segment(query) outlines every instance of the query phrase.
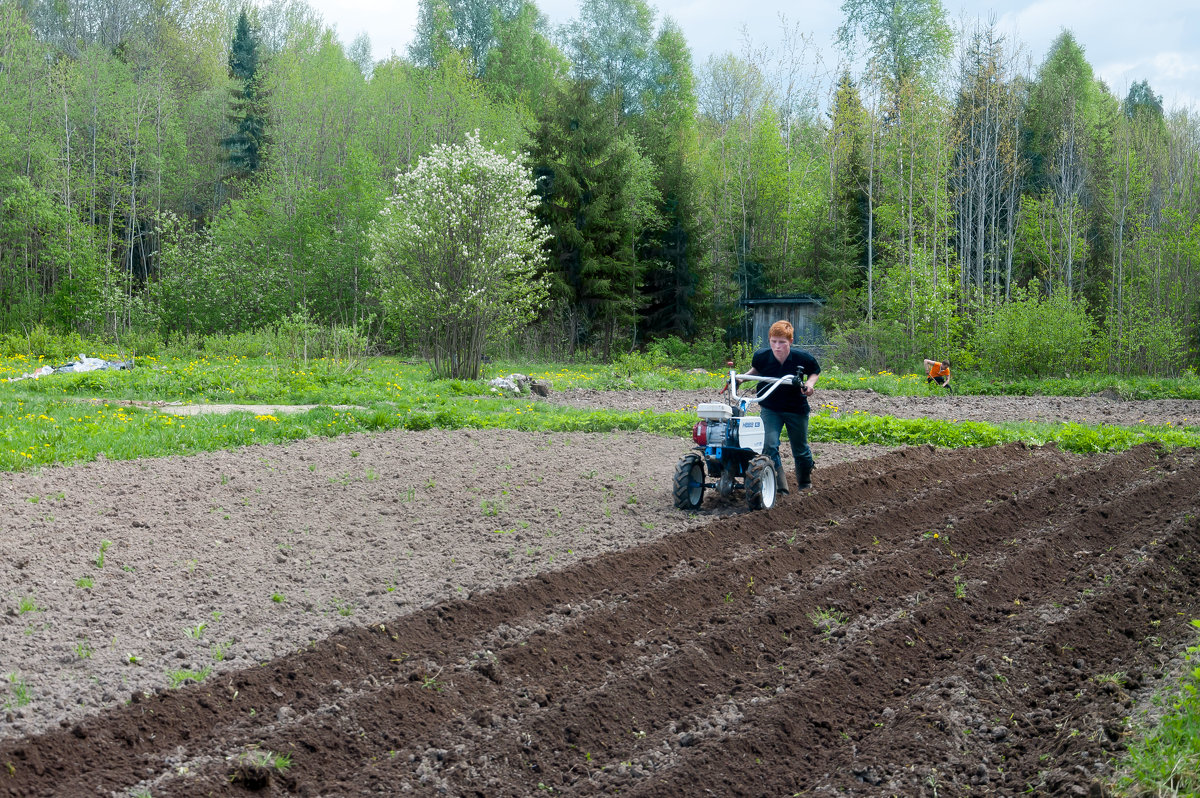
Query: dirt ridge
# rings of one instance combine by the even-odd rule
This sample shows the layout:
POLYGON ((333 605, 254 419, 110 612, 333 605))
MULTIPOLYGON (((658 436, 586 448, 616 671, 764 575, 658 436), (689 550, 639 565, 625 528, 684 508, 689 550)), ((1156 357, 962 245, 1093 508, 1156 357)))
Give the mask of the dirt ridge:
POLYGON ((1015 444, 980 450, 919 447, 820 470, 820 487, 769 512, 725 517, 458 601, 447 601, 379 624, 343 630, 290 655, 184 689, 147 696, 49 734, 0 743, 0 762, 13 762, 17 771, 0 783, 12 795, 63 795, 146 786, 158 795, 234 794, 237 753, 254 747, 293 752, 293 768, 268 780, 264 794, 382 794, 529 795, 541 789, 573 795, 820 794, 890 795, 959 794, 1095 794, 1107 774, 1105 759, 1122 748, 1123 720, 1191 635, 1186 621, 1200 611, 1194 496, 1200 493, 1200 454, 1187 449, 1167 454, 1145 446, 1120 454, 1087 458, 1015 444), (813 622, 820 611, 839 613, 841 623, 813 622))

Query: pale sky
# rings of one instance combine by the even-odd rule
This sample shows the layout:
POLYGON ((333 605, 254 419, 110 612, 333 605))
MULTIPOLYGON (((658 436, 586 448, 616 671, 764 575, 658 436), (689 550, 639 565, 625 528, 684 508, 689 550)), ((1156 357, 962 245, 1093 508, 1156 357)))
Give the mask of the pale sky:
MULTIPOLYGON (((1022 43, 1035 69, 1043 60, 1052 41, 1064 27, 1072 31, 1095 71, 1119 98, 1124 98, 1130 84, 1147 78, 1154 92, 1162 96, 1166 109, 1183 106, 1200 107, 1200 0, 1002 0, 942 0, 952 23, 995 16, 999 30, 1022 43)), ((837 57, 832 41, 840 21, 842 0, 804 0, 798 3, 781 0, 663 0, 649 3, 657 10, 656 25, 667 15, 680 24, 691 47, 694 65, 698 68, 711 55, 743 51, 743 29, 757 46, 776 47, 782 42, 780 14, 785 14, 789 25, 810 36, 826 62, 837 57)), ((347 44, 363 32, 369 35, 375 60, 386 58, 392 50, 405 56, 417 17, 417 0, 307 0, 347 44)), ((554 26, 565 24, 578 17, 579 0, 535 0, 554 26)))

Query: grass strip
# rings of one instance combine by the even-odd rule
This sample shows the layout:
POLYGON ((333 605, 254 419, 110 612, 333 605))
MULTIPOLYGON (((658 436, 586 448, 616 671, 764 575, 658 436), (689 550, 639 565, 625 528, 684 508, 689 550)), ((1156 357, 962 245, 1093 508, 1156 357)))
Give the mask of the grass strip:
MULTIPOLYGON (((516 373, 550 381, 557 390, 580 388, 604 390, 718 390, 728 372, 724 364, 712 363, 705 369, 674 368, 643 357, 625 357, 612 364, 498 361, 487 365, 483 380, 430 380, 429 365, 389 356, 347 360, 318 358, 301 361, 282 357, 192 356, 140 356, 133 371, 56 374, 46 378, 9 383, 7 390, 17 397, 103 396, 132 399, 151 396, 167 400, 260 403, 372 405, 379 401, 408 396, 427 398, 489 395, 488 378, 516 373)), ((1061 377, 999 377, 971 369, 955 370, 954 392, 961 395, 1058 396, 1106 396, 1129 400, 1164 399, 1200 399, 1200 375, 1192 371, 1177 377, 1151 377, 1095 373, 1061 377)), ((944 394, 942 388, 927 386, 924 374, 887 371, 848 370, 827 362, 820 378, 823 390, 869 389, 886 396, 923 396, 944 394)), ((15 378, 46 365, 60 365, 42 358, 16 357, 0 358, 0 380, 15 378)), ((96 353, 109 360, 125 359, 112 353, 96 353)))
MULTIPOLYGON (((19 471, 41 466, 92 461, 100 453, 112 460, 165 456, 233 448, 253 444, 275 444, 312 437, 398 429, 510 429, 526 431, 602 433, 633 430, 688 440, 696 417, 692 412, 622 412, 564 407, 523 399, 453 397, 379 403, 369 409, 343 410, 322 407, 302 413, 255 414, 247 412, 183 416, 112 403, 95 404, 41 398, 0 402, 0 471, 19 471)), ((1170 448, 1200 446, 1200 428, 1018 423, 1004 424, 900 418, 856 413, 849 415, 818 413, 812 417, 811 436, 814 441, 895 446, 932 444, 939 447, 986 446, 1021 440, 1033 445, 1055 444, 1067 451, 1086 453, 1123 450, 1147 442, 1170 448)))
POLYGON ((1158 444, 1167 448, 1200 446, 1200 427, 1089 425, 1070 423, 1053 424, 1026 422, 994 424, 983 422, 909 419, 860 413, 838 417, 818 413, 811 417, 810 438, 815 441, 901 446, 930 444, 938 447, 989 446, 1018 441, 1034 445, 1054 444, 1064 450, 1079 453, 1122 451, 1144 443, 1158 444))

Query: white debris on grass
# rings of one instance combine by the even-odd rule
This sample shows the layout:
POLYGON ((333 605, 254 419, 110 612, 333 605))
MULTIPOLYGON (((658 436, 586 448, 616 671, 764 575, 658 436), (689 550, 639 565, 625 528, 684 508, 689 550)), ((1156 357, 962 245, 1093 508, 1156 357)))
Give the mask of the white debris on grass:
POLYGON ((506 391, 516 394, 529 393, 529 384, 532 378, 523 374, 515 373, 504 377, 498 377, 491 380, 488 383, 493 393, 500 393, 506 391))
POLYGON ((14 378, 9 378, 7 382, 12 382, 27 379, 35 379, 57 373, 77 373, 101 370, 128 370, 134 367, 133 359, 126 361, 110 361, 100 358, 87 357, 81 353, 75 361, 64 365, 52 367, 47 365, 33 371, 14 378))

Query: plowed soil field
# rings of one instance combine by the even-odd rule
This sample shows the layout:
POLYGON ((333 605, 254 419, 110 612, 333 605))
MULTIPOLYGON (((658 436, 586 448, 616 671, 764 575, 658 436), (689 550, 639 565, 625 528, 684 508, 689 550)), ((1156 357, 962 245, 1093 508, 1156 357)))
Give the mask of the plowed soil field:
POLYGON ((1142 717, 1194 638, 1189 620, 1200 617, 1200 452, 1146 448, 1088 458, 1019 444, 987 449, 868 449, 817 443, 814 489, 760 513, 710 496, 693 517, 670 508, 670 470, 690 443, 636 434, 572 435, 435 430, 360 436, 133 463, 102 462, 2 478, 4 559, 0 560, 0 795, 106 795, 791 796, 1105 795, 1112 755, 1123 750, 1129 716, 1142 717), (266 751, 291 757, 287 769, 268 767, 266 751))

